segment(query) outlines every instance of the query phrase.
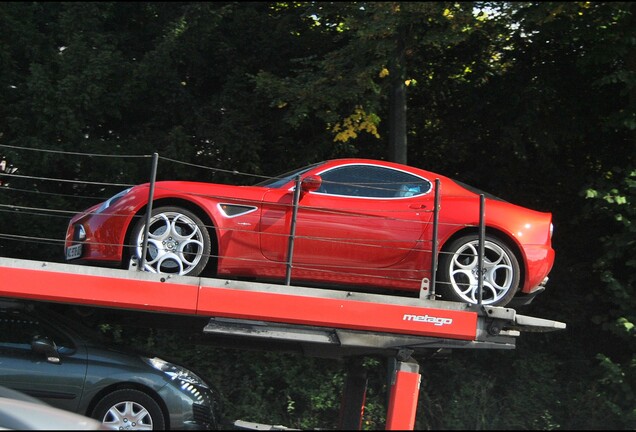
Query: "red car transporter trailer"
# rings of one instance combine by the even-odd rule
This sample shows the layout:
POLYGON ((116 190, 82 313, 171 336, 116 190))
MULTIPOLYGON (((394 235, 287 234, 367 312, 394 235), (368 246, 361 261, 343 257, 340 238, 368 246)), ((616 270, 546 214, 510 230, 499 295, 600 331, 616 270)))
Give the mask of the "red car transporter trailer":
MULTIPOLYGON (((420 299, 405 297, 219 279, 167 275, 0 257, 0 297, 40 301, 178 316, 196 316, 210 319, 201 331, 208 334, 250 341, 262 340, 287 342, 298 346, 308 356, 340 358, 374 354, 387 356, 393 364, 386 425, 386 430, 413 429, 420 386, 419 365, 412 355, 429 353, 442 349, 515 349, 515 339, 524 331, 552 331, 566 328, 564 323, 521 315, 511 308, 470 305, 430 299, 424 288, 420 299)), ((366 387, 349 375, 343 400, 341 428, 360 429, 366 387)), ((250 428, 244 421, 236 426, 250 428)), ((264 425, 252 424, 256 430, 264 425)))

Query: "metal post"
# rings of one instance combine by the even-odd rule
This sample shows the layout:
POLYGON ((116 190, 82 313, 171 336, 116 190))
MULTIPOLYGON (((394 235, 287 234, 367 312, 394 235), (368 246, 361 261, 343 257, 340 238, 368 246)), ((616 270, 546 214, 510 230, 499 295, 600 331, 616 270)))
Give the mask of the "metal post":
POLYGON ((156 175, 158 162, 158 153, 153 153, 152 162, 151 174, 151 178, 149 186, 149 193, 148 202, 146 210, 146 221, 144 229, 143 238, 142 254, 139 258, 140 262, 138 267, 138 271, 143 271, 145 266, 145 258, 147 250, 147 246, 148 234, 151 217, 154 192, 156 179, 156 175))
POLYGON ((431 280, 429 298, 435 300, 436 274, 438 263, 438 227, 440 199, 439 188, 440 190, 440 180, 436 178, 435 183, 434 208, 433 215, 432 251, 431 266, 431 280))
POLYGON ((340 430, 361 430, 366 398, 368 379, 366 370, 363 366, 363 357, 355 357, 348 359, 346 366, 346 379, 341 402, 339 423, 338 425, 340 430))
POLYGON ((286 272, 286 285, 290 285, 291 280, 292 260, 293 254, 295 233, 296 227, 296 221, 299 202, 300 194, 301 183, 300 179, 300 175, 296 175, 295 186, 293 198, 293 209, 291 222, 290 235, 288 245, 287 267, 286 272))
POLYGON ((419 372, 419 364, 411 356, 407 359, 395 359, 392 365, 389 401, 386 421, 385 430, 413 430, 414 428, 420 387, 421 385, 421 376, 419 372))
POLYGON ((483 272, 484 264, 485 242, 485 198, 484 194, 480 194, 480 201, 479 230, 479 242, 478 265, 478 305, 482 305, 483 291, 483 282, 484 276, 483 272))

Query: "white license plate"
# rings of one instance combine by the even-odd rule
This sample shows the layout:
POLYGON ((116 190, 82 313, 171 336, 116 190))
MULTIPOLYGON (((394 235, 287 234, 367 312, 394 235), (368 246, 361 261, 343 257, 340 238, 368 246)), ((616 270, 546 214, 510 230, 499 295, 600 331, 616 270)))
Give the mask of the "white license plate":
POLYGON ((82 244, 77 244, 71 246, 67 248, 66 253, 66 259, 69 260, 75 259, 81 257, 82 251, 82 244))

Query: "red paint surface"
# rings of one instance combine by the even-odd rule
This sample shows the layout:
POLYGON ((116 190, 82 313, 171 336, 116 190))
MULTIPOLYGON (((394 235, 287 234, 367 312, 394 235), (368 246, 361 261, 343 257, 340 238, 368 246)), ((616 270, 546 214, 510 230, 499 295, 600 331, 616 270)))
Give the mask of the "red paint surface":
POLYGON ((0 266, 0 296, 139 310, 217 317, 248 319, 282 323, 361 330, 468 340, 474 340, 476 336, 477 314, 473 312, 370 302, 364 301, 317 297, 230 288, 213 287, 133 278, 107 276, 34 269, 0 266))
POLYGON ((386 430, 413 430, 414 428, 420 385, 421 376, 418 372, 402 371, 396 371, 395 383, 391 387, 389 401, 389 405, 387 413, 386 430))

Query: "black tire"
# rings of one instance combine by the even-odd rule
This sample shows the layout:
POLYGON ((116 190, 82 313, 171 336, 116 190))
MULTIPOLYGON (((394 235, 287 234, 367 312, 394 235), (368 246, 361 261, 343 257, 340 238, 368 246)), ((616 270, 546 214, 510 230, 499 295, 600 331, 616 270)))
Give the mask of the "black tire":
MULTIPOLYGON (((155 273, 162 273, 197 276, 204 270, 209 260, 211 252, 211 239, 207 228, 198 216, 186 209, 178 207, 167 206, 153 209, 150 224, 148 244, 143 270, 155 273)), ((142 253, 144 229, 146 220, 143 216, 136 224, 131 233, 130 241, 131 247, 131 256, 135 256, 139 259, 142 253)))
MULTIPOLYGON (((478 263, 479 241, 478 234, 464 236, 453 241, 440 253, 438 272, 438 292, 444 300, 474 304, 478 303, 478 263)), ((482 294, 482 305, 504 306, 510 302, 519 289, 520 275, 520 268, 519 263, 515 255, 507 245, 494 236, 486 235, 484 249, 484 280, 482 294)))
POLYGON ((157 402, 151 397, 142 391, 130 389, 123 389, 117 390, 103 397, 97 404, 92 412, 91 417, 101 422, 107 429, 143 429, 164 430, 167 426, 161 409, 157 402))

